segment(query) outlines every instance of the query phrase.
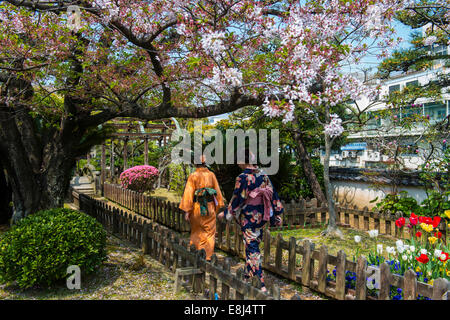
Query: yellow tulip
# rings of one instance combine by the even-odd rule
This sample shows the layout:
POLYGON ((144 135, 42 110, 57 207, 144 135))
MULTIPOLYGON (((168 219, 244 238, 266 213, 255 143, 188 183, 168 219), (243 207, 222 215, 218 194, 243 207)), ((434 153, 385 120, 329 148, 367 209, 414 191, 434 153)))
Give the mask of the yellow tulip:
POLYGON ((431 224, 421 223, 420 226, 423 230, 427 232, 431 232, 433 230, 433 226, 431 224))
POLYGON ((450 210, 445 210, 444 213, 450 220, 450 210))
POLYGON ((432 286, 434 282, 434 279, 433 279, 429 281, 428 284, 432 286))
POLYGON ((421 271, 420 267, 417 267, 416 270, 416 272, 420 272, 421 271))
POLYGON ((434 244, 438 239, 439 238, 433 237, 428 237, 428 239, 430 243, 430 244, 434 244))

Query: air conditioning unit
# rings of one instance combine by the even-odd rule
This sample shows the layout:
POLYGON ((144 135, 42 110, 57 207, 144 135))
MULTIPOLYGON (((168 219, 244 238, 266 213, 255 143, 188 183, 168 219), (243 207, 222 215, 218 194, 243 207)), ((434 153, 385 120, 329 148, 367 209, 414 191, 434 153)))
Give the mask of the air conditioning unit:
POLYGON ((380 161, 381 157, 380 152, 374 152, 372 153, 373 159, 373 161, 380 161))
POLYGON ((381 152, 368 152, 368 161, 380 161, 381 158, 380 153, 381 152))
POLYGON ((349 157, 349 151, 342 151, 342 155, 341 153, 342 158, 346 158, 349 157))

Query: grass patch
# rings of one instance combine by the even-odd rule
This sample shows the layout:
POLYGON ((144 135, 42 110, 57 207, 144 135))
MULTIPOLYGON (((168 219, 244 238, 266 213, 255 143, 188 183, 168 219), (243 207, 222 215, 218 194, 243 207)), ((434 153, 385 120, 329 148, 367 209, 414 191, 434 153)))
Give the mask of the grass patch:
POLYGON ((321 236, 321 232, 326 229, 324 226, 319 228, 310 228, 276 231, 271 232, 272 236, 276 237, 278 233, 281 233, 283 239, 288 241, 290 237, 295 237, 299 241, 308 239, 316 245, 315 249, 317 250, 323 245, 327 246, 329 253, 333 255, 337 254, 339 250, 343 250, 346 254, 348 259, 352 259, 358 252, 358 256, 363 255, 367 256, 370 251, 374 251, 376 247, 376 244, 383 244, 383 247, 390 246, 395 246, 395 242, 396 240, 387 236, 380 235, 376 238, 370 238, 367 232, 348 228, 340 228, 344 235, 344 239, 332 238, 328 238, 321 236), (356 235, 361 236, 361 242, 357 243, 353 240, 356 235))
POLYGON ((181 200, 181 196, 179 195, 174 191, 170 191, 165 188, 157 188, 149 194, 152 197, 159 198, 159 199, 171 202, 179 203, 181 200))

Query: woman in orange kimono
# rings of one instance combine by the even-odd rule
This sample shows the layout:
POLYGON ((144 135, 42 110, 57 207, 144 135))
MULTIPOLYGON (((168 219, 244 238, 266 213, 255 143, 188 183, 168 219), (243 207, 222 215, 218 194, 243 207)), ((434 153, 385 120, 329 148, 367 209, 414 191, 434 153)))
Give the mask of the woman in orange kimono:
POLYGON ((196 165, 196 171, 189 176, 179 208, 185 212, 185 219, 190 221, 191 228, 190 245, 194 244, 197 250, 205 249, 206 253, 206 259, 209 260, 214 252, 216 225, 216 215, 219 209, 224 206, 223 198, 216 177, 213 172, 209 171, 204 163, 204 159, 202 156, 202 165, 196 165))

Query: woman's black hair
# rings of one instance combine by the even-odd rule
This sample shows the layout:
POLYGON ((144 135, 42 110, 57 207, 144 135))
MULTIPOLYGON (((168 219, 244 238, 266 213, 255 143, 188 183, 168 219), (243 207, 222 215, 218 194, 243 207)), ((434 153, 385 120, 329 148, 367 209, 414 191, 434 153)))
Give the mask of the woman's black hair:
MULTIPOLYGON (((251 164, 250 162, 254 155, 253 154, 247 146, 245 149, 244 147, 244 160, 245 164, 251 164)), ((236 164, 238 164, 238 153, 240 152, 236 152, 234 156, 235 165, 236 164)), ((252 164, 257 164, 255 163, 254 163, 252 164)))

